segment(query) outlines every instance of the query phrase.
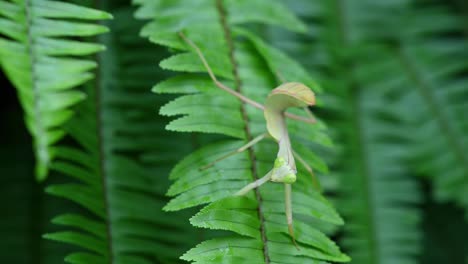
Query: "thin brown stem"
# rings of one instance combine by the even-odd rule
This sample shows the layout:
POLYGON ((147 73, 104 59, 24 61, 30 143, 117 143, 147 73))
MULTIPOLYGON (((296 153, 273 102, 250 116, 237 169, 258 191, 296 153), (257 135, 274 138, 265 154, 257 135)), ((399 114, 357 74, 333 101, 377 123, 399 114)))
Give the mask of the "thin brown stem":
MULTIPOLYGON (((216 7, 224 33, 225 40, 229 49, 229 57, 232 68, 232 72, 235 79, 236 91, 242 94, 242 85, 238 69, 238 65, 234 55, 235 52, 234 45, 230 29, 227 20, 227 13, 222 0, 216 0, 216 7)), ((257 209, 258 218, 260 223, 260 227, 259 229, 262 242, 265 264, 269 264, 270 260, 268 247, 268 243, 263 206, 262 196, 258 189, 254 189, 255 197, 258 204, 257 209)), ((249 118, 243 103, 240 108, 242 117, 244 123, 244 130, 248 141, 252 139, 249 123, 249 118)), ((252 175, 255 180, 258 180, 258 171, 255 152, 251 148, 247 151, 252 164, 251 169, 252 175)))

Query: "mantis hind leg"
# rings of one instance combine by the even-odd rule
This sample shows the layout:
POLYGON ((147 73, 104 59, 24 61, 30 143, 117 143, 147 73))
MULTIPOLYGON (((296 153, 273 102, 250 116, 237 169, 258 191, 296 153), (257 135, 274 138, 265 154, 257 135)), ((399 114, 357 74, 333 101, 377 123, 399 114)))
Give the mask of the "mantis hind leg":
POLYGON ((295 246, 299 251, 299 247, 296 242, 294 233, 293 222, 292 202, 292 189, 291 184, 285 184, 285 208, 287 221, 288 227, 288 231, 295 246))
POLYGON ((218 80, 212 70, 205 57, 200 49, 196 44, 186 37, 184 33, 180 32, 179 33, 180 37, 190 46, 195 50, 198 56, 202 62, 210 77, 217 87, 225 91, 238 98, 242 101, 262 110, 265 109, 263 105, 257 102, 246 97, 240 93, 233 89, 225 85, 218 80))
MULTIPOLYGON (((179 36, 191 47, 193 48, 202 62, 210 77, 216 86, 221 89, 236 97, 245 103, 257 108, 263 110, 265 109, 264 105, 253 100, 245 96, 233 89, 225 85, 218 80, 215 75, 204 55, 200 49, 196 44, 186 37, 184 33, 179 32, 179 36)), ((313 118, 308 118, 296 115, 289 113, 285 113, 285 116, 289 118, 305 122, 306 123, 314 123, 317 121, 313 118)))

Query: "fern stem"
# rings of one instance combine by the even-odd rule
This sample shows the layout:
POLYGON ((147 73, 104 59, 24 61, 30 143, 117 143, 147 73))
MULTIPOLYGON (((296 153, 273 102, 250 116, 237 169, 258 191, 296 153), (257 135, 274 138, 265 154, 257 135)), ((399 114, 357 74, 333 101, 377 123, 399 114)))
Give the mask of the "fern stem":
MULTIPOLYGON (((227 13, 222 0, 216 0, 216 7, 219 14, 220 21, 224 32, 225 39, 228 45, 229 52, 230 62, 232 66, 232 70, 235 81, 235 90, 240 93, 242 93, 242 85, 240 77, 238 71, 238 65, 234 55, 235 51, 231 32, 227 23, 227 13)), ((257 187, 254 191, 256 200, 258 204, 257 211, 260 223, 260 230, 263 248, 264 259, 266 264, 270 264, 270 260, 268 252, 268 248, 265 225, 265 221, 264 214, 262 208, 262 198, 260 192, 257 187)), ((244 128, 246 136, 246 140, 250 142, 253 138, 250 131, 248 115, 245 109, 245 103, 241 101, 241 112, 244 123, 244 128)), ((256 162, 256 157, 254 152, 252 148, 248 148, 248 154, 250 159, 252 163, 251 171, 255 181, 259 180, 256 162)))
MULTIPOLYGON (((45 129, 41 122, 40 107, 39 102, 40 96, 36 82, 37 79, 35 67, 36 61, 36 54, 34 48, 34 44, 33 37, 31 33, 32 23, 33 25, 31 14, 31 0, 26 0, 24 5, 26 16, 27 25, 26 23, 27 39, 27 46, 31 69, 31 80, 32 90, 34 97, 33 101, 34 107, 34 128, 30 128, 33 135, 36 154, 36 162, 39 163, 39 166, 48 166, 48 162, 50 158, 47 150, 43 150, 48 147, 42 144, 45 135, 44 131, 45 129), (40 165, 44 161, 40 155, 47 155, 47 159, 45 164, 40 165)), ((43 179, 45 172, 36 171, 37 176, 43 179)))
MULTIPOLYGON (((363 112, 361 108, 361 92, 357 84, 354 79, 352 71, 354 62, 338 56, 337 60, 342 60, 337 63, 339 66, 340 75, 344 77, 347 82, 348 93, 345 95, 351 100, 351 123, 357 133, 353 138, 355 146, 358 151, 356 155, 361 163, 357 164, 358 172, 361 177, 362 190, 364 191, 365 201, 367 208, 366 212, 367 216, 367 224, 369 231, 369 263, 379 263, 379 247, 377 244, 377 230, 375 221, 376 217, 373 195, 372 180, 369 169, 368 162, 369 157, 366 155, 368 152, 364 132, 364 121, 362 116, 363 112), (350 70, 344 69, 342 65, 346 65, 350 70)), ((342 0, 335 0, 335 11, 337 20, 338 32, 338 40, 343 47, 349 46, 351 41, 350 37, 348 33, 350 30, 346 28, 348 24, 346 5, 346 1, 342 0)))
MULTIPOLYGON (((107 177, 108 177, 106 162, 107 156, 106 158, 105 135, 105 129, 103 119, 104 112, 105 110, 103 106, 103 92, 108 84, 103 76, 104 76, 103 71, 111 69, 110 64, 106 58, 109 51, 96 54, 96 60, 99 66, 95 71, 95 81, 94 85, 95 97, 96 123, 96 131, 98 140, 99 162, 99 170, 101 178, 103 195, 105 214, 105 218, 107 241, 108 256, 106 256, 109 264, 113 264, 113 256, 112 229, 111 215, 107 177)), ((109 35, 101 35, 97 37, 97 41, 109 48, 111 42, 109 35)), ((105 1, 96 0, 95 6, 103 10, 108 10, 105 1)), ((99 22, 107 26, 108 22, 99 22)))
POLYGON ((369 245, 370 263, 380 263, 379 258, 380 252, 379 247, 377 244, 378 238, 377 238, 376 215, 375 209, 376 207, 374 199, 374 187, 372 186, 373 180, 369 167, 369 158, 366 153, 371 153, 371 151, 367 149, 366 139, 364 134, 365 128, 364 121, 362 116, 364 112, 361 108, 360 89, 350 89, 350 96, 352 99, 353 108, 352 112, 354 129, 357 131, 357 135, 355 139, 358 151, 357 156, 359 156, 359 174, 362 175, 362 189, 366 191, 364 195, 367 208, 366 212, 368 221, 368 227, 370 231, 369 238, 369 245))
POLYGON ((427 103, 429 110, 435 118, 438 125, 445 136, 448 144, 453 151, 456 158, 463 167, 468 176, 468 157, 463 149, 464 143, 457 141, 461 137, 456 132, 449 122, 443 110, 444 106, 443 105, 439 106, 436 98, 432 91, 435 90, 419 73, 411 59, 405 51, 404 46, 400 45, 396 51, 403 67, 408 73, 409 77, 416 85, 418 93, 424 98, 427 103))

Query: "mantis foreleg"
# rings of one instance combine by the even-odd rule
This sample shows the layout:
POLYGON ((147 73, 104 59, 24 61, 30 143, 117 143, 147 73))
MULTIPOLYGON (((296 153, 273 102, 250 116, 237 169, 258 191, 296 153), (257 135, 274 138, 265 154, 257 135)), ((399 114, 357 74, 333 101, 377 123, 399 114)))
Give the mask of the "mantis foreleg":
POLYGON ((258 143, 267 137, 269 135, 266 133, 262 133, 264 134, 259 135, 243 146, 239 148, 224 155, 210 163, 200 168, 200 170, 204 170, 209 168, 211 167, 218 162, 223 160, 231 156, 244 151, 258 143))
POLYGON ((235 195, 241 196, 244 195, 250 191, 262 185, 270 180, 272 175, 272 170, 270 170, 265 176, 249 184, 237 192, 236 193, 235 195))

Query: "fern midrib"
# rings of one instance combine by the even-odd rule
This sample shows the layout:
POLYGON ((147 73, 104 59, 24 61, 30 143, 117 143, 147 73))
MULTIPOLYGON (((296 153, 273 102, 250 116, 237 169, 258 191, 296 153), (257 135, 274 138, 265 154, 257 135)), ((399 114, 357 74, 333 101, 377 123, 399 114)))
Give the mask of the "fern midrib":
MULTIPOLYGON (((41 161, 39 154, 43 146, 40 141, 40 140, 44 138, 45 130, 43 125, 41 121, 40 106, 39 104, 40 100, 40 93, 39 93, 36 81, 37 80, 36 71, 36 54, 34 46, 34 42, 31 30, 33 23, 31 15, 31 0, 26 0, 24 5, 27 21, 26 25, 27 37, 28 39, 26 44, 29 56, 30 63, 31 69, 31 82, 33 94, 34 121, 33 121, 36 131, 31 131, 35 137, 34 140, 34 144, 36 145, 36 149, 38 161, 35 161, 40 163, 41 161)), ((46 163, 42 165, 47 165, 46 163)))
MULTIPOLYGON (((369 236, 369 249, 370 263, 378 264, 379 248, 377 244, 376 230, 374 205, 375 204, 371 182, 372 178, 370 174, 368 158, 366 154, 371 152, 367 151, 367 146, 363 132, 365 127, 363 118, 361 116, 362 113, 361 108, 360 90, 354 80, 352 72, 354 61, 342 61, 339 63, 341 72, 348 82, 348 92, 347 97, 351 98, 352 118, 351 122, 358 135, 354 138, 358 151, 357 155, 359 162, 359 170, 362 177, 362 181, 363 189, 368 190, 364 195, 367 208, 366 213, 367 213, 368 225, 370 231, 369 236), (343 65, 349 64, 351 70, 347 71, 340 67, 343 65)), ((336 16, 338 20, 338 30, 341 44, 345 47, 349 47, 350 40, 348 35, 349 29, 346 28, 349 24, 346 19, 346 9, 343 0, 336 0, 336 16)))
MULTIPOLYGON (((234 45, 230 29, 226 19, 227 13, 225 7, 222 0, 216 0, 216 9, 219 15, 220 20, 223 30, 225 39, 228 45, 230 62, 232 66, 232 70, 235 81, 235 90, 242 94, 242 85, 240 77, 238 71, 238 65, 236 60, 234 56, 235 51, 234 49, 234 45)), ((259 218, 260 226, 260 230, 262 242, 265 264, 269 264, 270 260, 268 252, 268 248, 265 225, 265 220, 262 208, 262 199, 261 194, 258 188, 255 188, 254 192, 258 205, 257 209, 257 213, 259 218)), ((240 105, 240 109, 242 116, 244 124, 244 129, 246 136, 246 141, 251 141, 253 137, 250 131, 249 123, 249 119, 247 113, 245 109, 245 103, 241 101, 240 105)), ((251 171, 255 181, 258 179, 258 175, 256 161, 256 157, 253 148, 249 148, 248 151, 249 158, 252 164, 251 171)))
POLYGON ((450 124, 444 112, 438 109, 443 109, 443 106, 439 108, 434 95, 432 92, 433 88, 425 79, 421 77, 411 60, 406 54, 401 43, 396 50, 398 56, 403 67, 407 72, 409 77, 416 85, 418 93, 424 98, 430 111, 435 118, 437 123, 446 139, 456 158, 463 167, 466 175, 468 175, 468 158, 463 149, 463 142, 460 142, 456 132, 450 124))
MULTIPOLYGON (((112 232, 111 215, 108 185, 107 181, 108 173, 106 162, 107 157, 106 152, 106 145, 105 134, 109 134, 104 132, 105 128, 103 120, 103 117, 105 109, 103 106, 103 91, 107 85, 106 81, 102 76, 106 75, 102 72, 110 68, 108 62, 106 59, 106 51, 99 53, 95 56, 97 62, 100 67, 97 67, 95 71, 95 83, 94 87, 95 95, 96 123, 96 133, 98 141, 99 171, 99 175, 101 176, 102 188, 105 212, 105 219, 104 219, 106 227, 107 242, 108 254, 107 256, 109 264, 113 264, 113 253, 112 232)), ((101 35, 97 37, 98 42, 102 44, 106 47, 109 47, 111 42, 108 35, 101 35)), ((102 1, 97 1, 96 5, 103 10, 105 10, 102 1)), ((107 26, 108 22, 99 22, 107 26)))
POLYGON ((363 132, 365 128, 364 119, 360 116, 365 112, 361 110, 360 89, 350 89, 349 97, 352 98, 353 118, 352 122, 355 129, 358 133, 355 139, 358 146, 359 168, 360 173, 363 177, 362 186, 367 192, 365 193, 367 210, 366 210, 370 232, 369 241, 371 263, 378 263, 379 248, 377 244, 377 229, 375 221, 376 215, 374 208, 376 203, 373 198, 372 177, 370 174, 369 163, 369 157, 365 153, 372 153, 368 150, 366 141, 363 132))

